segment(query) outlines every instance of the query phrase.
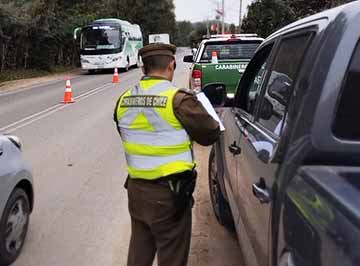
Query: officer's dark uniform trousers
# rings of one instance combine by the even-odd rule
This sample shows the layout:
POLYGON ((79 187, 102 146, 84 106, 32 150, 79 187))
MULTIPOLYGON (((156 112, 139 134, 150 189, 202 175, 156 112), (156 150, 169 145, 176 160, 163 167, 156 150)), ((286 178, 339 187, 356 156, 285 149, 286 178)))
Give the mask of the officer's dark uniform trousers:
POLYGON ((186 209, 180 216, 176 214, 176 210, 170 189, 168 183, 164 181, 157 183, 146 181, 129 178, 128 185, 129 210, 132 220, 132 235, 130 243, 128 258, 128 266, 152 266, 156 251, 159 266, 185 266, 187 263, 190 245, 191 231, 191 208, 189 205, 186 209))

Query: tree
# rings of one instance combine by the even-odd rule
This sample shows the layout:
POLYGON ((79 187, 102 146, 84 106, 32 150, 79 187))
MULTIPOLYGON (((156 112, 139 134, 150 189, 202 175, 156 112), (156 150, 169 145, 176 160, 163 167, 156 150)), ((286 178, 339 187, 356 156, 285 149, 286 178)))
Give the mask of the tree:
POLYGON ((207 33, 207 23, 205 22, 200 22, 193 24, 193 30, 190 35, 191 48, 192 47, 198 47, 198 45, 202 39, 207 33))
POLYGON ((355 0, 284 0, 284 1, 288 7, 289 5, 289 7, 296 18, 302 18, 322 11, 328 9, 344 4, 350 2, 351 2, 355 0))
POLYGON ((243 20, 242 29, 242 33, 256 33, 262 37, 266 37, 270 34, 277 29, 282 27, 290 23, 296 19, 290 8, 281 0, 257 0, 248 7, 248 13, 247 17, 243 20))
POLYGON ((254 32, 263 37, 266 37, 277 29, 282 27, 296 20, 319 12, 342 4, 354 1, 355 0, 257 0, 248 7, 248 13, 243 22, 242 31, 250 33, 254 32))
POLYGON ((236 32, 236 28, 235 24, 231 24, 230 27, 230 32, 231 34, 235 34, 236 32))
POLYGON ((143 31, 143 36, 146 44, 148 41, 148 35, 154 33, 169 33, 171 37, 176 33, 175 8, 173 0, 154 0, 150 1, 146 0, 120 0, 122 4, 121 18, 140 25, 143 31))
POLYGON ((143 30, 143 34, 145 41, 150 33, 168 33, 175 38, 176 32, 176 26, 173 0, 103 0, 97 1, 83 0, 2 0, 0 4, 0 71, 24 68, 51 70, 56 66, 63 66, 74 65, 79 62, 79 51, 78 44, 73 41, 73 30, 89 23, 95 19, 113 17, 139 24, 143 30))
POLYGON ((176 32, 174 40, 174 44, 181 47, 190 46, 191 44, 191 39, 190 39, 192 31, 193 31, 193 25, 191 22, 187 21, 181 21, 176 23, 176 32))

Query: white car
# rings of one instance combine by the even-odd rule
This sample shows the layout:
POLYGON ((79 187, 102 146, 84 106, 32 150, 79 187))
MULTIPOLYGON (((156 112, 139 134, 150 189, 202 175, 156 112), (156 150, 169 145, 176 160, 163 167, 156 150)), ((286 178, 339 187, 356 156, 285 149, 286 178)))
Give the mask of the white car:
POLYGON ((8 265, 15 261, 20 254, 26 238, 29 223, 30 213, 32 212, 34 201, 34 196, 32 176, 24 162, 22 157, 21 144, 18 138, 14 136, 8 136, 0 135, 0 222, 0 266, 8 265))

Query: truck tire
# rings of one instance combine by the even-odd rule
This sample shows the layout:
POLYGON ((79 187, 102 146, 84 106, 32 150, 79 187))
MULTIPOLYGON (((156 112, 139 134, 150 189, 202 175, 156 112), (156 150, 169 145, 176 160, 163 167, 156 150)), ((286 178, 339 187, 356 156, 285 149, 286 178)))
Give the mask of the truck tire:
POLYGON ((30 205, 28 197, 25 191, 21 189, 17 188, 12 192, 9 198, 6 205, 0 221, 0 266, 4 266, 8 265, 12 263, 17 259, 20 254, 24 244, 26 237, 29 223, 30 209, 30 205))
POLYGON ((208 174, 209 182, 210 197, 215 215, 219 223, 231 231, 234 231, 234 225, 233 218, 231 212, 230 207, 223 194, 220 187, 219 180, 219 175, 216 160, 216 156, 214 146, 211 150, 209 158, 208 174))

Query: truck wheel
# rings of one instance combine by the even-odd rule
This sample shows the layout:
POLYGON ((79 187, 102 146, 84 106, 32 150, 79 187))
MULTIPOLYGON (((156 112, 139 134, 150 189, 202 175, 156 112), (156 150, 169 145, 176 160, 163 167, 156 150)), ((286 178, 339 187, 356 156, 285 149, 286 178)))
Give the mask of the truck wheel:
POLYGON ((15 189, 12 193, 5 207, 2 217, 0 221, 0 266, 4 266, 10 264, 16 260, 20 254, 24 244, 26 237, 28 228, 30 212, 30 206, 28 197, 24 190, 20 189, 15 189))
POLYGON ((219 175, 216 162, 216 156, 214 146, 211 150, 209 158, 208 176, 209 178, 209 187, 211 199, 212 204, 215 215, 219 223, 226 227, 229 230, 234 231, 234 223, 229 204, 224 197, 222 192, 220 186, 218 179, 219 179, 219 175))

